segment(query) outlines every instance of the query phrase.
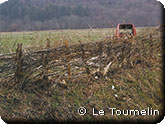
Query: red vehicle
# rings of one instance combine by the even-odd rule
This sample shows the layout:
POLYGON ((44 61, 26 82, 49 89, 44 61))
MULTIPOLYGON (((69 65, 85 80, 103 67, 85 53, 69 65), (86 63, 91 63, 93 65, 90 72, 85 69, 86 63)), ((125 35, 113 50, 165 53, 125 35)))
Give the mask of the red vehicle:
POLYGON ((122 24, 118 24, 116 30, 116 37, 122 38, 120 37, 127 37, 125 36, 130 37, 136 36, 136 29, 134 25, 135 24, 128 24, 124 23, 122 24))

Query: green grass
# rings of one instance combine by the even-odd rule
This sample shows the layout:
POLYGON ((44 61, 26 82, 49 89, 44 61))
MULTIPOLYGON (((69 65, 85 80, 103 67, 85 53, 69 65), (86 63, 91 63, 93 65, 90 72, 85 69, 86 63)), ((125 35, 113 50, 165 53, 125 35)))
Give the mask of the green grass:
POLYGON ((112 35, 113 37, 114 33, 114 29, 96 29, 92 30, 88 29, 84 29, 82 30, 62 30, 46 31, 28 32, 14 32, 0 33, 0 46, 1 50, 0 53, 5 53, 14 52, 16 48, 16 44, 19 43, 23 43, 23 48, 31 47, 35 48, 34 47, 38 48, 39 47, 44 48, 46 45, 47 39, 49 39, 52 47, 60 46, 60 45, 64 44, 65 40, 68 40, 70 45, 71 44, 79 43, 79 41, 83 43, 88 42, 99 41, 103 39, 108 36, 112 35))
MULTIPOLYGON (((105 29, 94 29, 92 30, 88 29, 62 30, 58 30, 42 31, 24 32, 0 32, 0 54, 4 53, 8 53, 15 52, 17 45, 17 43, 22 43, 24 49, 41 49, 46 47, 47 39, 51 40, 50 41, 51 47, 56 47, 64 44, 64 43, 67 39, 69 42, 69 44, 74 44, 79 43, 79 41, 83 43, 89 42, 100 41, 108 37, 113 37, 115 34, 115 28, 107 28, 105 29)), ((152 32, 156 28, 137 28, 137 32, 138 36, 146 35, 146 33, 152 32)))

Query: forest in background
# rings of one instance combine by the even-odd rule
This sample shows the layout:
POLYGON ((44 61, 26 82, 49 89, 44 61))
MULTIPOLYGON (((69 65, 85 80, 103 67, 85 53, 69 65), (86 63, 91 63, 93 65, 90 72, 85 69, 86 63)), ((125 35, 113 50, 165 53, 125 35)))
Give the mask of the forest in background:
POLYGON ((154 0, 9 0, 1 4, 0 5, 0 31, 22 31, 45 30, 68 29, 75 29, 98 28, 106 28, 115 27, 119 23, 123 22, 124 20, 129 23, 134 23, 138 27, 144 27, 157 26, 161 24, 163 19, 162 18, 163 7, 161 3, 154 0))

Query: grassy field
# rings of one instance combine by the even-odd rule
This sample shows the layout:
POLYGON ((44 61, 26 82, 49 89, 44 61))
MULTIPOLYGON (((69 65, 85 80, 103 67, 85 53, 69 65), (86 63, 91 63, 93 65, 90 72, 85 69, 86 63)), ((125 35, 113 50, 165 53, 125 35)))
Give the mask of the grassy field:
POLYGON ((49 120, 62 121, 69 121, 73 120, 78 121, 144 121, 155 121, 163 117, 164 109, 164 96, 163 92, 164 88, 163 77, 163 62, 162 58, 163 54, 162 47, 163 43, 162 36, 162 32, 157 28, 137 28, 138 35, 135 39, 129 40, 111 39, 114 35, 115 29, 74 30, 44 31, 32 32, 1 33, 1 54, 6 53, 15 52, 16 47, 16 43, 23 43, 23 47, 24 51, 31 49, 37 50, 45 48, 47 40, 50 40, 52 48, 59 46, 62 46, 61 48, 46 52, 49 58, 47 72, 48 70, 48 79, 44 79, 41 75, 43 70, 42 59, 43 53, 32 53, 24 57, 24 73, 27 73, 19 80, 14 80, 14 76, 10 76, 14 71, 13 59, 3 58, 0 62, 0 115, 7 120, 24 120, 45 121, 49 120), (149 107, 160 111, 160 115, 136 116, 132 115, 128 116, 122 115, 112 115, 108 108, 116 108, 122 110, 139 110, 146 109, 149 107), (83 106, 87 109, 87 113, 84 117, 78 114, 78 109, 83 106), (93 107, 96 112, 103 109, 105 112, 105 116, 93 116, 93 107), (108 66, 110 62, 112 63, 106 75, 103 75, 103 70, 108 66), (63 46, 67 39, 70 45, 73 44, 77 44, 67 48, 63 46), (71 65, 71 76, 69 77, 68 65, 71 65), (79 41, 84 42, 84 53, 79 41), (59 74, 53 76, 54 72, 59 74))
MULTIPOLYGON (((51 47, 55 47, 63 45, 67 39, 69 42, 69 44, 75 44, 79 43, 79 41, 83 43, 98 41, 102 41, 104 39, 108 37, 113 37, 115 34, 115 28, 109 29, 110 28, 106 29, 97 29, 89 30, 91 29, 77 30, 64 30, 42 31, 24 32, 0 32, 0 54, 5 53, 10 53, 15 52, 17 44, 18 43, 23 43, 23 47, 25 50, 36 49, 42 49, 46 47, 46 43, 48 39, 49 40, 51 44, 51 47)), ((140 36, 144 35, 143 33, 146 32, 145 35, 149 33, 156 29, 156 27, 152 28, 137 28, 137 35, 140 36)))
POLYGON ((114 34, 112 29, 100 29, 90 30, 86 29, 88 30, 65 30, 51 31, 47 31, 29 32, 21 32, 5 33, 1 33, 1 38, 0 36, 1 42, 1 53, 3 52, 7 53, 8 52, 14 52, 14 51, 16 47, 15 43, 23 43, 24 47, 27 48, 35 47, 36 48, 43 48, 47 45, 46 44, 48 38, 51 42, 51 47, 56 47, 62 45, 67 39, 70 43, 71 44, 78 43, 78 41, 84 42, 97 41, 101 40, 106 37, 114 34))

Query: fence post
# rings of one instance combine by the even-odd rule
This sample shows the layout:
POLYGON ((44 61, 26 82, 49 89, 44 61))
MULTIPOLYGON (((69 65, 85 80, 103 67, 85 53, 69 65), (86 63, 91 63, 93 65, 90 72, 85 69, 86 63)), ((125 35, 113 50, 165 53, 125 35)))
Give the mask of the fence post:
POLYGON ((43 56, 43 60, 42 64, 43 68, 42 72, 43 74, 43 79, 49 80, 48 79, 48 73, 47 64, 48 66, 47 54, 44 54, 43 56))
POLYGON ((99 43, 98 46, 98 52, 100 60, 99 59, 100 65, 100 72, 102 70, 104 65, 103 64, 102 62, 103 60, 102 56, 103 52, 103 47, 104 47, 103 43, 99 43))
POLYGON ((85 54, 84 45, 79 41, 81 46, 82 56, 82 60, 85 66, 85 69, 88 76, 91 74, 90 70, 86 62, 84 62, 85 60, 85 54))
POLYGON ((81 55, 82 58, 83 63, 84 62, 85 56, 84 46, 79 40, 79 42, 81 46, 82 57, 81 55))
MULTIPOLYGON (((71 74, 72 76, 71 71, 71 65, 69 64, 68 63, 67 68, 68 77, 70 80, 71 74)), ((65 40, 65 46, 68 51, 68 54, 70 54, 69 43, 69 41, 67 40, 65 40)), ((70 62, 70 60, 67 60, 67 62, 70 62)))
POLYGON ((23 76, 22 63, 23 63, 22 56, 22 43, 18 43, 17 45, 16 54, 16 70, 15 75, 17 79, 19 79, 23 76))
POLYGON ((50 41, 51 40, 47 39, 46 48, 49 49, 50 47, 50 41))
POLYGON ((69 41, 67 40, 65 40, 65 47, 68 48, 69 48, 69 41))
POLYGON ((71 76, 71 66, 72 65, 68 64, 68 76, 69 80, 71 76))

